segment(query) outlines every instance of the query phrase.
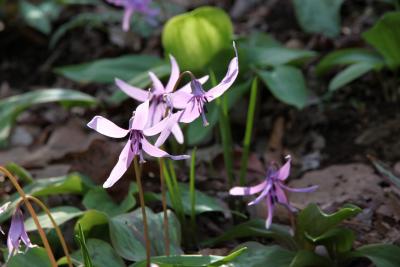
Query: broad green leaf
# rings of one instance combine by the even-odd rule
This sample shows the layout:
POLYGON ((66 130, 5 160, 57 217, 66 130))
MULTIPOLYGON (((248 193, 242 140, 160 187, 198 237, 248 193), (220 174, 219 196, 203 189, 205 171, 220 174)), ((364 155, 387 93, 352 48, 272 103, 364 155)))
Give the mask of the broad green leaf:
POLYGON ((314 245, 324 245, 330 252, 337 253, 343 253, 347 252, 351 250, 355 239, 355 235, 353 231, 349 229, 343 228, 334 228, 317 237, 312 237, 305 233, 307 239, 311 241, 314 245))
POLYGON ((360 63, 368 63, 375 66, 378 70, 384 63, 383 58, 376 53, 366 49, 358 48, 351 48, 347 49, 344 49, 332 52, 325 56, 318 64, 316 68, 317 75, 321 75, 323 74, 331 69, 336 66, 348 65, 360 63))
POLYGON ((270 71, 261 71, 261 70, 257 72, 262 81, 264 82, 273 95, 281 101, 287 104, 292 105, 299 109, 304 108, 307 104, 310 97, 310 93, 306 85, 302 72, 298 69, 294 67, 288 66, 279 66, 274 69, 270 71))
POLYGON ((86 193, 82 203, 88 209, 94 209, 105 213, 111 217, 121 214, 130 210, 135 206, 136 202, 134 195, 137 191, 136 184, 131 183, 130 188, 127 196, 122 202, 118 204, 114 202, 108 194, 106 190, 101 187, 95 187, 86 193))
MULTIPOLYGON (((125 259, 133 261, 139 261, 145 259, 145 251, 143 231, 143 223, 141 210, 138 209, 130 213, 119 215, 110 219, 109 223, 110 227, 110 235, 113 246, 117 253, 125 259)), ((153 256, 165 255, 164 239, 163 236, 164 231, 163 226, 163 213, 153 213, 150 209, 146 209, 148 225, 150 230, 149 235, 151 243, 151 252, 153 256)), ((168 211, 170 240, 170 251, 171 255, 177 255, 182 254, 182 250, 180 249, 181 233, 179 221, 171 211, 168 211)))
MULTIPOLYGON (((163 267, 203 267, 231 266, 232 264, 223 265, 232 262, 236 258, 246 251, 246 247, 241 249, 237 250, 226 256, 215 256, 211 255, 207 256, 199 255, 188 255, 168 256, 152 257, 151 262, 159 265, 163 267)), ((130 267, 145 267, 147 262, 142 261, 134 264, 130 265, 130 267)), ((236 265, 232 265, 233 266, 237 267, 236 265)))
POLYGON ((41 4, 35 5, 25 0, 20 0, 20 13, 22 17, 28 25, 44 34, 49 34, 51 31, 51 20, 55 18, 60 14, 61 8, 58 4, 53 1, 45 1, 41 4))
POLYGON ((205 246, 213 246, 219 243, 232 240, 234 239, 250 237, 259 237, 270 238, 274 239, 279 242, 283 243, 289 247, 296 247, 294 240, 291 235, 288 228, 280 225, 272 224, 270 228, 268 229, 265 228, 265 221, 260 219, 254 219, 235 226, 230 229, 226 230, 223 234, 218 237, 211 239, 207 240, 202 244, 205 246))
MULTIPOLYGON (((84 212, 80 210, 77 208, 70 206, 61 206, 50 209, 50 211, 54 219, 58 226, 59 226, 68 221, 72 219, 82 215, 84 212)), ((54 228, 54 227, 46 213, 42 212, 38 214, 38 218, 41 226, 44 228, 50 229, 54 228)), ((32 231, 37 230, 33 220, 30 216, 25 222, 26 231, 32 231)))
POLYGON ((348 84, 374 69, 374 65, 367 63, 361 62, 363 63, 359 63, 348 66, 347 68, 340 72, 330 81, 329 86, 329 91, 335 91, 343 86, 348 84))
POLYGON ((261 47, 241 45, 241 49, 245 52, 250 64, 254 64, 255 66, 262 67, 277 66, 287 64, 293 62, 311 58, 317 54, 315 52, 311 51, 297 49, 293 49, 280 46, 281 47, 261 47))
POLYGON ((378 171, 379 173, 385 177, 387 180, 398 188, 400 188, 400 177, 397 176, 392 172, 388 166, 387 166, 382 162, 374 158, 370 157, 369 157, 374 166, 378 171))
MULTIPOLYGON (((217 123, 219 118, 218 116, 219 114, 218 109, 214 101, 206 105, 207 107, 208 113, 206 114, 209 125, 204 128, 201 118, 199 118, 193 122, 189 124, 189 125, 185 134, 186 139, 186 143, 191 146, 199 144, 206 138, 210 135, 213 129, 217 123)), ((232 109, 239 99, 249 90, 250 86, 250 81, 235 85, 234 85, 225 93, 228 103, 228 108, 232 109)))
POLYGON ((34 105, 52 102, 60 102, 67 103, 70 105, 92 105, 96 104, 96 100, 92 97, 86 94, 77 91, 66 89, 60 89, 45 89, 28 92, 23 94, 10 97, 0 100, 0 147, 5 145, 8 137, 11 131, 11 129, 17 117, 20 113, 34 105))
POLYGON ((380 54, 384 57, 387 64, 390 68, 394 69, 400 66, 400 12, 388 12, 370 29, 363 33, 363 38, 371 45, 378 50, 380 54))
POLYGON ((303 30, 309 33, 318 33, 324 35, 328 37, 336 37, 340 32, 341 25, 340 10, 343 0, 317 0, 319 1, 311 0, 293 0, 296 15, 299 23, 303 30))
POLYGON ((55 72, 77 82, 84 83, 94 82, 101 83, 113 83, 116 77, 117 78, 128 81, 137 75, 141 74, 153 67, 162 64, 162 60, 158 57, 149 55, 126 55, 121 57, 113 58, 101 59, 86 63, 75 65, 65 66, 56 68, 55 72))
POLYGON ((306 234, 310 238, 316 238, 324 234, 335 227, 340 223, 345 220, 354 216, 361 212, 360 208, 354 205, 346 205, 342 208, 336 212, 331 214, 327 214, 320 210, 316 204, 310 204, 298 214, 297 221, 296 232, 295 236, 298 241, 302 243, 306 242, 306 234))
POLYGON ((75 233, 79 232, 78 225, 81 225, 82 230, 85 236, 94 236, 98 237, 103 236, 107 236, 108 230, 108 225, 109 217, 103 212, 96 210, 88 210, 83 213, 83 217, 82 215, 78 220, 75 225, 75 233))
POLYGON ((263 267, 267 266, 276 267, 288 267, 295 254, 294 252, 284 249, 278 246, 265 246, 259 243, 255 242, 247 242, 239 246, 241 247, 247 247, 246 251, 234 259, 231 264, 235 267, 263 267))
POLYGON ((21 267, 25 266, 34 267, 50 267, 52 266, 45 249, 40 247, 35 247, 30 249, 25 253, 20 253, 10 258, 10 259, 7 263, 7 267, 21 267))
MULTIPOLYGON (((207 195, 201 192, 202 191, 195 190, 195 197, 196 201, 195 206, 195 210, 196 214, 200 214, 206 212, 224 212, 225 210, 223 206, 214 198, 207 195)), ((183 183, 179 183, 179 188, 181 195, 182 202, 184 211, 186 215, 191 215, 191 203, 190 198, 189 185, 183 183)), ((169 206, 173 206, 171 201, 169 191, 167 194, 167 202, 169 206)))
MULTIPOLYGON (((36 179, 31 183, 23 188, 26 194, 32 195, 37 197, 53 195, 66 194, 84 194, 87 190, 89 188, 93 186, 92 182, 86 177, 78 173, 72 173, 67 175, 59 177, 39 179, 36 179)), ((7 201, 12 201, 7 211, 0 215, 0 222, 2 222, 9 218, 14 207, 19 199, 19 195, 15 192, 7 201)))
POLYGON ((221 9, 207 6, 198 8, 190 12, 179 15, 172 18, 165 24, 162 36, 162 43, 166 53, 174 55, 182 69, 194 71, 200 70, 206 66, 220 53, 225 49, 231 47, 231 43, 233 32, 233 28, 232 23, 228 15, 221 9))
POLYGON ((291 263, 289 267, 334 267, 336 266, 329 258, 321 256, 317 254, 310 251, 303 250, 299 250, 296 254, 291 263))
MULTIPOLYGON (((102 240, 96 239, 89 239, 86 241, 86 245, 90 259, 94 267, 125 267, 126 265, 122 259, 108 243, 102 240)), ((71 256, 76 266, 83 266, 84 259, 83 259, 81 251, 75 251, 71 256)), ((66 258, 64 257, 57 262, 59 265, 66 264, 66 258)))
POLYGON ((398 246, 387 244, 373 244, 371 245, 367 245, 359 248, 353 252, 348 255, 348 259, 355 258, 363 257, 367 258, 377 266, 375 267, 396 267, 400 266, 400 247, 398 246))

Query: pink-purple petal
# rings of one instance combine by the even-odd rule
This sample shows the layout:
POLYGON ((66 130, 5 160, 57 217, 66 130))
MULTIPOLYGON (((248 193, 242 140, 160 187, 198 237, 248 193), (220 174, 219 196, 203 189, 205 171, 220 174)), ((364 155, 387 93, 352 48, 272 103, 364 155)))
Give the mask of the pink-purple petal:
POLYGON ((171 94, 171 99, 173 107, 177 109, 185 109, 188 105, 192 96, 189 92, 185 92, 185 91, 180 90, 171 94))
MULTIPOLYGON (((189 82, 179 89, 176 91, 178 92, 180 91, 185 92, 190 94, 192 91, 190 83, 191 84, 190 82, 189 82)), ((199 80, 200 84, 202 84, 206 83, 208 81, 209 77, 207 74, 206 76, 204 76, 198 79, 198 82, 199 80)))
POLYGON ((124 11, 123 20, 123 24, 122 28, 125 32, 129 31, 130 27, 130 25, 131 17, 134 11, 134 9, 129 7, 126 7, 124 11))
POLYGON ((184 142, 184 136, 182 131, 179 125, 179 123, 174 123, 176 124, 172 127, 171 131, 174 136, 176 140, 179 144, 183 144, 184 142))
POLYGON ((240 195, 244 196, 251 195, 261 192, 266 186, 267 182, 266 180, 261 183, 255 186, 249 187, 235 187, 231 189, 230 188, 229 194, 232 195, 240 195))
POLYGON ((317 190, 319 186, 317 185, 312 186, 304 188, 293 188, 283 185, 281 186, 286 190, 290 192, 299 193, 308 193, 313 192, 317 190))
POLYGON ((287 160, 285 164, 279 169, 278 179, 282 181, 286 180, 288 177, 290 173, 291 162, 291 158, 289 154, 286 158, 287 158, 287 160))
POLYGON ((143 102, 147 100, 149 98, 150 94, 149 92, 140 88, 135 87, 117 78, 115 80, 116 85, 126 94, 131 97, 141 102, 143 102))
POLYGON ((154 90, 153 93, 156 94, 156 95, 165 93, 165 89, 162 83, 158 78, 153 72, 149 72, 150 79, 152 80, 154 90))
POLYGON ((174 160, 180 160, 187 159, 190 157, 187 155, 183 155, 175 156, 171 155, 164 151, 151 144, 144 138, 142 140, 142 147, 145 152, 149 155, 153 157, 158 157, 156 158, 164 157, 168 157, 174 160))
POLYGON ((209 102, 217 98, 223 94, 227 89, 229 89, 236 79, 238 75, 239 69, 237 51, 234 43, 234 48, 236 56, 232 59, 229 65, 228 70, 225 76, 220 83, 216 86, 207 91, 205 95, 207 99, 209 102))
POLYGON ((200 109, 201 109, 203 105, 201 102, 201 107, 199 108, 198 104, 193 101, 190 101, 187 105, 186 109, 184 109, 184 111, 180 119, 180 122, 186 123, 190 123, 196 119, 200 116, 200 109))
POLYGON ((136 109, 134 117, 132 123, 131 128, 137 130, 144 130, 145 127, 148 121, 149 109, 149 102, 147 99, 146 101, 139 105, 136 109))
POLYGON ((124 137, 128 134, 129 130, 124 129, 118 126, 109 120, 101 116, 96 116, 86 125, 91 129, 95 130, 101 134, 114 138, 120 138, 124 137))
POLYGON ((170 54, 171 70, 171 74, 168 82, 165 88, 165 91, 168 93, 172 92, 173 89, 178 79, 180 74, 180 70, 175 58, 171 55, 170 54))
POLYGON ((250 205, 248 206, 253 205, 258 203, 270 193, 272 186, 272 184, 271 183, 267 183, 266 187, 264 189, 260 195, 255 199, 247 204, 250 205))
POLYGON ((267 213, 268 213, 266 221, 266 229, 269 229, 272 223, 272 221, 274 213, 274 203, 272 203, 272 201, 271 197, 267 197, 266 201, 267 205, 267 213))
POLYGON ((108 188, 114 185, 123 175, 126 172, 130 165, 132 161, 134 156, 131 150, 131 143, 129 139, 128 141, 121 152, 118 161, 111 172, 109 176, 103 185, 104 188, 108 188))

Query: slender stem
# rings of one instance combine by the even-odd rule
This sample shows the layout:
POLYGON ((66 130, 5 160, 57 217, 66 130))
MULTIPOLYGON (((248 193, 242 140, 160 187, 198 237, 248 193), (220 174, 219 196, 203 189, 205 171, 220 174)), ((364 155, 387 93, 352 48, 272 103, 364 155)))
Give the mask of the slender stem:
POLYGON ((190 190, 191 210, 191 220, 192 228, 194 235, 196 232, 196 227, 197 229, 196 222, 196 217, 195 206, 196 202, 195 187, 195 177, 196 179, 195 172, 196 150, 196 148, 194 148, 191 156, 190 175, 190 190))
POLYGON ((243 154, 242 154, 239 180, 241 186, 244 186, 245 182, 245 175, 247 171, 248 161, 249 154, 251 141, 252 131, 254 123, 254 116, 256 104, 257 96, 257 88, 258 90, 257 82, 257 78, 254 78, 251 87, 250 99, 249 104, 246 123, 245 134, 243 142, 243 154))
POLYGON ((73 266, 68 249, 66 242, 61 231, 56 222, 51 214, 51 213, 47 207, 42 201, 35 197, 30 195, 26 195, 27 200, 31 200, 37 204, 48 216, 52 224, 55 229, 56 233, 57 234, 59 239, 65 255, 67 260, 68 264, 69 267, 73 267, 73 266))
POLYGON ((181 73, 176 82, 173 88, 172 92, 175 92, 181 81, 185 75, 189 75, 193 81, 194 80, 196 79, 193 73, 189 71, 185 71, 181 73))
POLYGON ((165 250, 166 256, 170 256, 170 247, 169 228, 168 216, 166 199, 165 180, 164 173, 162 168, 163 164, 163 158, 159 158, 160 179, 160 183, 162 199, 163 214, 164 218, 163 222, 164 228, 165 250))
POLYGON ((141 172, 139 164, 136 155, 133 160, 134 161, 134 165, 135 175, 139 193, 139 198, 142 212, 143 224, 144 232, 144 236, 146 252, 146 267, 150 267, 150 257, 151 257, 150 253, 151 249, 149 235, 147 219, 145 203, 144 199, 144 195, 141 178, 141 172))
POLYGON ((0 172, 2 172, 7 177, 8 177, 16 190, 21 197, 31 216, 35 224, 45 249, 47 253, 52 266, 52 267, 56 267, 58 266, 45 233, 40 224, 37 215, 32 206, 28 200, 25 193, 22 188, 19 184, 16 177, 13 176, 7 169, 2 166, 0 166, 0 172))
MULTIPOLYGON (((219 111, 219 125, 222 142, 224 158, 225 167, 227 175, 229 188, 232 188, 234 183, 233 161, 232 154, 233 156, 232 147, 233 147, 232 140, 231 130, 229 122, 228 109, 226 95, 216 99, 216 103, 218 107, 219 111)), ((212 86, 216 86, 217 84, 216 78, 214 72, 210 70, 210 74, 212 86)))

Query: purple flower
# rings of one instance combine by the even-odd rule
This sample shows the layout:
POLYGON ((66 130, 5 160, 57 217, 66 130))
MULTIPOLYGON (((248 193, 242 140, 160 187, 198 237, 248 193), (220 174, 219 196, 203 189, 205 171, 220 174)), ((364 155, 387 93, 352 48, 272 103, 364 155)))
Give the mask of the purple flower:
POLYGON ((173 106, 177 108, 184 109, 184 112, 180 121, 180 122, 189 123, 193 121, 201 115, 203 121, 203 125, 206 126, 209 124, 206 118, 205 114, 207 111, 206 107, 206 103, 210 102, 222 95, 234 82, 238 75, 239 68, 238 61, 238 57, 236 47, 234 42, 233 44, 234 49, 235 53, 235 56, 230 62, 227 73, 220 83, 207 91, 204 90, 202 86, 200 81, 196 79, 192 79, 190 84, 191 92, 185 90, 181 90, 176 92, 171 95, 173 106))
POLYGON ((153 10, 150 6, 152 0, 105 0, 108 2, 117 6, 124 7, 123 25, 122 27, 124 31, 128 31, 130 27, 130 23, 131 17, 135 11, 136 12, 146 15, 150 20, 152 18, 158 14, 158 10, 154 9, 153 10))
POLYGON ((33 246, 29 238, 25 229, 24 222, 24 220, 22 212, 18 207, 15 211, 12 217, 11 225, 9 231, 7 240, 7 244, 10 256, 14 255, 19 249, 20 243, 21 241, 26 245, 27 249, 33 247, 33 246))
POLYGON ((291 157, 287 156, 287 161, 281 168, 277 168, 276 164, 272 164, 268 170, 265 180, 261 183, 255 186, 251 187, 234 187, 228 192, 232 195, 241 195, 245 196, 249 195, 253 195, 261 192, 261 194, 254 200, 247 204, 252 205, 259 203, 263 199, 265 199, 267 206, 268 210, 268 214, 266 222, 266 226, 267 230, 271 225, 275 206, 278 203, 286 207, 291 211, 295 211, 296 209, 290 205, 287 197, 286 192, 312 192, 316 190, 319 186, 313 186, 306 188, 291 188, 283 184, 289 175, 290 169, 291 157))
POLYGON ((129 129, 125 129, 121 128, 102 116, 95 116, 87 125, 91 128, 104 135, 115 138, 122 138, 128 135, 129 138, 120 155, 117 163, 103 186, 106 188, 110 187, 119 180, 129 167, 134 157, 135 156, 139 156, 141 164, 144 162, 143 151, 147 154, 154 157, 167 157, 176 160, 186 159, 190 157, 186 155, 175 156, 171 155, 157 147, 165 142, 171 131, 172 126, 177 123, 182 113, 182 111, 172 114, 152 127, 146 128, 149 112, 149 102, 148 100, 138 106, 129 122, 129 129), (146 140, 145 136, 152 136, 160 134, 155 146, 150 143, 146 140))
MULTIPOLYGON (((170 55, 171 67, 171 74, 168 82, 165 87, 153 72, 149 72, 149 75, 152 81, 153 85, 150 91, 145 90, 130 85, 120 79, 116 79, 115 82, 120 89, 129 96, 141 102, 145 102, 148 98, 150 101, 150 119, 147 126, 152 126, 161 121, 168 107, 171 110, 175 108, 170 98, 170 96, 180 76, 180 69, 174 57, 170 55)), ((172 133, 177 141, 177 142, 182 144, 184 140, 183 134, 177 122, 172 128, 172 133)), ((189 83, 177 91, 181 91, 190 92, 189 83)), ((208 76, 205 76, 199 79, 199 83, 204 83, 208 80, 208 76)))

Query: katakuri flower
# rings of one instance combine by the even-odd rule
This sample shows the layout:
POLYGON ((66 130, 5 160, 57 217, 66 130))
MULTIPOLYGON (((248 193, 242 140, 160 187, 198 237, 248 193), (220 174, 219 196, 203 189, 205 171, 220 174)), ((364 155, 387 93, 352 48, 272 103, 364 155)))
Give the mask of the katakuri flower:
MULTIPOLYGON (((159 122, 165 116, 167 108, 171 111, 175 108, 170 98, 170 94, 173 92, 180 75, 180 69, 174 57, 170 54, 171 70, 171 75, 165 87, 153 72, 149 72, 150 79, 152 80, 152 87, 149 91, 129 85, 129 84, 117 78, 115 80, 116 85, 127 95, 141 102, 143 102, 149 99, 150 101, 150 111, 148 126, 152 126, 159 122)), ((182 144, 184 140, 183 134, 177 122, 172 128, 172 133, 179 144, 182 144)), ((177 92, 183 91, 184 92, 190 92, 190 82, 188 84, 177 90, 177 92)), ((202 84, 208 80, 208 76, 204 76, 198 80, 202 84)))
POLYGON ((258 193, 262 193, 254 200, 247 204, 252 205, 259 203, 261 200, 265 199, 268 211, 268 214, 266 222, 266 226, 267 230, 271 225, 275 206, 277 203, 283 205, 291 211, 297 211, 289 202, 286 192, 302 192, 306 193, 315 191, 319 186, 313 186, 305 188, 291 188, 287 186, 283 183, 288 177, 290 173, 290 169, 291 157, 287 155, 287 162, 280 168, 275 164, 271 164, 267 171, 266 179, 261 183, 255 186, 249 187, 234 187, 228 192, 232 195, 240 195, 244 196, 257 194, 258 193))
POLYGON ((17 207, 12 217, 11 224, 8 235, 7 241, 7 245, 9 252, 9 257, 10 257, 19 251, 19 249, 21 241, 24 243, 27 249, 34 247, 29 238, 25 229, 24 222, 23 214, 20 208, 18 207, 17 207))
POLYGON ((117 6, 125 8, 124 9, 124 13, 122 25, 122 28, 124 31, 128 31, 130 27, 130 23, 131 19, 132 16, 135 12, 140 13, 148 17, 150 20, 159 13, 159 11, 150 7, 152 0, 105 0, 108 2, 117 6))
POLYGON ((182 111, 170 115, 152 127, 146 128, 149 114, 149 102, 148 100, 138 106, 129 122, 129 129, 123 129, 107 119, 101 116, 95 116, 87 125, 91 128, 104 135, 114 138, 122 138, 128 135, 130 136, 120 155, 117 163, 106 181, 102 186, 106 188, 110 187, 118 181, 127 170, 135 156, 139 157, 141 163, 144 162, 143 152, 153 157, 168 157, 174 160, 180 160, 189 158, 188 155, 173 156, 162 150, 157 147, 164 143, 171 132, 172 126, 178 122, 181 115, 182 115, 182 111), (146 140, 145 136, 152 136, 160 134, 155 146, 146 140))
POLYGON ((203 125, 206 126, 209 124, 206 118, 205 113, 207 112, 206 103, 210 102, 222 95, 225 91, 229 89, 236 79, 238 75, 239 68, 237 50, 234 42, 233 44, 235 56, 230 62, 227 73, 220 83, 207 91, 204 90, 201 83, 199 79, 192 78, 190 85, 191 89, 191 93, 185 90, 182 90, 172 93, 171 97, 173 106, 179 109, 184 109, 184 112, 180 121, 180 122, 189 123, 193 121, 201 115, 203 121, 203 125))

